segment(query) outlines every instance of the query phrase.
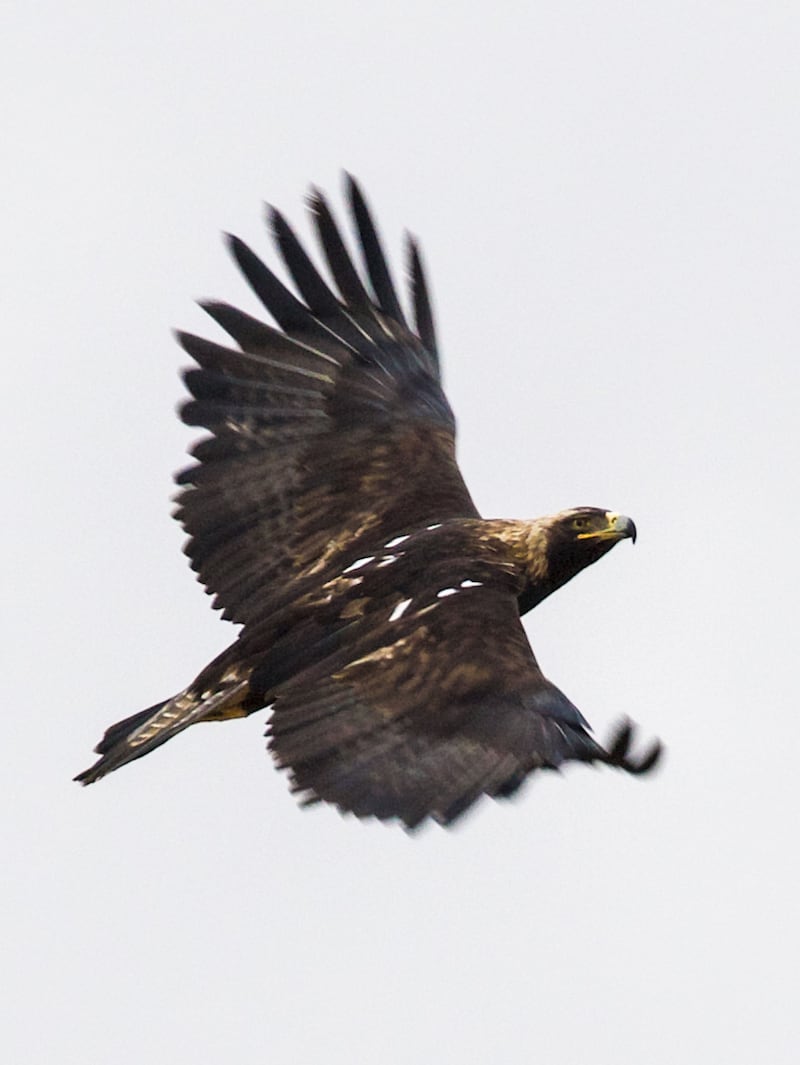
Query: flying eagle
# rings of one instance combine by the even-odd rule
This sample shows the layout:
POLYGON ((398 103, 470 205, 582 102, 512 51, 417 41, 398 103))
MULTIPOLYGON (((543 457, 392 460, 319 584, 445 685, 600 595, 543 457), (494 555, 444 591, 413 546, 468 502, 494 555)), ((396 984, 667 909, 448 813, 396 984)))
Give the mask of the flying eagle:
POLYGON ((356 268, 323 194, 312 189, 309 207, 335 290, 323 279, 280 212, 268 211, 274 238, 300 299, 241 240, 229 237, 231 255, 277 326, 270 326, 222 302, 203 302, 203 309, 231 336, 235 349, 181 332, 177 339, 197 365, 183 374, 190 397, 180 410, 183 422, 209 431, 190 453, 196 462, 178 474, 177 516, 189 536, 185 552, 223 617, 243 626, 235 642, 181 692, 110 727, 96 749, 101 759, 75 779, 86 785, 159 746, 195 722, 234 719, 270 707, 269 749, 305 803, 326 801, 363 818, 398 819, 411 829, 427 818, 449 825, 482 795, 507 796, 535 769, 556 769, 567 761, 602 762, 639 775, 654 767, 662 749, 657 741, 639 758, 631 755, 632 725, 624 721, 604 748, 593 738, 580 711, 542 674, 519 618, 623 539, 637 537, 633 520, 610 510, 582 506, 532 521, 482 519, 455 463, 455 419, 441 385, 439 356, 427 285, 417 243, 408 238, 411 323, 401 307, 370 211, 358 184, 348 176, 347 192, 366 276, 356 268))

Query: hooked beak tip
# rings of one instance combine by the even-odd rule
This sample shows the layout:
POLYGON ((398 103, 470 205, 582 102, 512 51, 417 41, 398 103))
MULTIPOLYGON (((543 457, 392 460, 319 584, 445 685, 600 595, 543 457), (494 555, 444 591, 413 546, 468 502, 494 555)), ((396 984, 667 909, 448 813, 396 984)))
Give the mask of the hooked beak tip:
POLYGON ((623 514, 613 513, 607 515, 611 532, 617 534, 620 538, 630 538, 633 544, 637 538, 637 531, 636 526, 632 519, 623 514))

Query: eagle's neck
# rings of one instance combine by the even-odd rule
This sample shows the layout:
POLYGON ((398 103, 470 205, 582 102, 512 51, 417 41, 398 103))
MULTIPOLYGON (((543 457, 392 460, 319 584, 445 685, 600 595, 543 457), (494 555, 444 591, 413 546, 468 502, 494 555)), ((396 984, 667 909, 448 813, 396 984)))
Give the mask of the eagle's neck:
POLYGON ((508 520, 493 520, 484 522, 487 534, 500 540, 510 552, 514 562, 524 581, 523 588, 518 597, 520 615, 532 609, 574 576, 583 566, 570 567, 562 565, 554 566, 550 550, 550 531, 559 516, 553 516, 528 521, 508 520))

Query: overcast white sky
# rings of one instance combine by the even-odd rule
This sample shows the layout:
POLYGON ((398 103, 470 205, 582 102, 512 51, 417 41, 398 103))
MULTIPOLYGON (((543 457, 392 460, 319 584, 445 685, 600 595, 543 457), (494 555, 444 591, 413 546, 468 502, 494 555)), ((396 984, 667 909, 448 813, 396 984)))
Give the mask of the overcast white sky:
POLYGON ((795 3, 517 3, 479 4, 245 2, 27 3, 1 8, 4 174, 0 292, 5 373, 4 520, 5 597, 2 806, 6 814, 2 951, 5 1060, 28 1063, 413 1063, 787 1063, 796 1061, 798 922, 797 481, 800 6, 795 3), (191 436, 173 416, 183 358, 169 328, 215 332, 191 300, 214 295, 256 309, 217 235, 234 230, 274 262, 262 223, 262 199, 278 204, 307 234, 302 197, 313 180, 339 200, 341 166, 362 178, 396 264, 404 226, 423 238, 466 477, 485 515, 528 517, 583 503, 631 513, 641 532, 537 610, 526 625, 542 666, 603 733, 623 713, 668 745, 664 770, 646 781, 582 768, 532 781, 515 804, 484 803, 458 830, 419 833, 343 819, 332 809, 299 810, 264 752, 263 717, 197 729, 87 791, 71 783, 106 725, 181 688, 235 633, 214 615, 180 552, 182 533, 169 516, 170 479, 191 436))

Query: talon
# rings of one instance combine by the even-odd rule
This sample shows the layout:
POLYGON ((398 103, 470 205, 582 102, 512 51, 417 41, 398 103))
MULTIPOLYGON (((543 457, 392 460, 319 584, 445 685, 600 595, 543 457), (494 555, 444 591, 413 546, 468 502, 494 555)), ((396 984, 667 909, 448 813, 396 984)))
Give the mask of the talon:
POLYGON ((632 725, 630 721, 625 720, 618 727, 612 743, 608 751, 608 758, 610 763, 617 765, 624 765, 632 736, 632 725))
POLYGON ((659 740, 654 740, 642 756, 636 757, 629 754, 635 726, 629 720, 625 720, 617 726, 607 752, 607 763, 635 775, 647 774, 658 762, 664 750, 659 740))
POLYGON ((647 773, 656 766, 660 759, 663 752, 663 747, 659 740, 654 740, 646 754, 637 760, 626 760, 624 767, 627 771, 635 775, 641 775, 647 773))

